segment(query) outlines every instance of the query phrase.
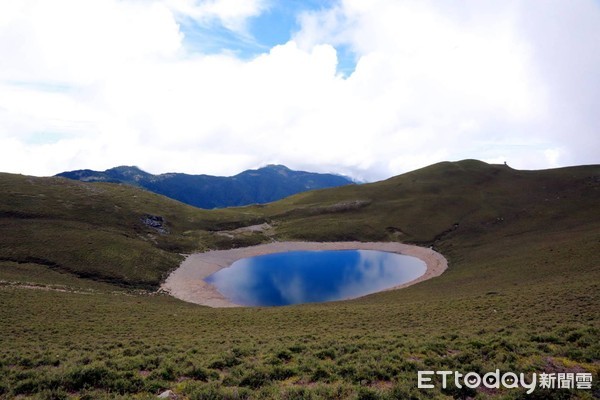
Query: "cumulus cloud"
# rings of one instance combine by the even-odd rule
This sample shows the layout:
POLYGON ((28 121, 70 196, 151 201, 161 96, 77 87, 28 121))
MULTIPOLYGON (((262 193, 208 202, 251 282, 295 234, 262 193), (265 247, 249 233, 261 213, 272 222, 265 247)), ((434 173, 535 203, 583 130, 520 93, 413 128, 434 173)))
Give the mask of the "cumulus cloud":
POLYGON ((600 8, 595 1, 551 2, 464 2, 459 5, 437 2, 341 0, 328 8, 305 12, 298 16, 299 27, 288 41, 250 59, 241 59, 227 49, 209 54, 192 50, 182 27, 191 21, 248 36, 253 18, 267 11, 273 3, 263 0, 158 0, 143 2, 128 0, 58 0, 51 2, 25 0, 0 3, 0 145, 6 154, 0 160, 1 171, 47 175, 74 168, 102 169, 122 164, 135 164, 153 173, 174 171, 227 175, 269 163, 283 163, 293 168, 343 173, 373 181, 438 161, 477 158, 492 162, 506 161, 517 168, 539 168, 597 162, 600 123, 595 114, 600 105, 599 82, 596 71, 600 70, 600 8), (346 49, 355 57, 353 73, 339 73, 339 50, 346 49))

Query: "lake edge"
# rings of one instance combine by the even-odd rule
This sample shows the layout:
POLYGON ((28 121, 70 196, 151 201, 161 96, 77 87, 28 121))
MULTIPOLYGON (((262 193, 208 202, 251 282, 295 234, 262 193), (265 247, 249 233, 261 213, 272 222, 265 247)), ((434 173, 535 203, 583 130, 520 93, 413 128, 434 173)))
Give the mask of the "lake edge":
POLYGON ((427 268, 425 273, 417 279, 388 289, 394 290, 409 286, 440 275, 448 268, 447 260, 439 253, 432 249, 396 242, 289 242, 277 242, 227 250, 212 250, 207 252, 188 255, 178 268, 172 272, 161 286, 160 291, 165 292, 178 299, 196 304, 217 308, 226 307, 242 307, 231 302, 218 292, 215 287, 206 283, 203 279, 221 269, 227 267, 237 260, 265 254, 298 250, 373 250, 386 251, 416 257, 425 262, 427 268))

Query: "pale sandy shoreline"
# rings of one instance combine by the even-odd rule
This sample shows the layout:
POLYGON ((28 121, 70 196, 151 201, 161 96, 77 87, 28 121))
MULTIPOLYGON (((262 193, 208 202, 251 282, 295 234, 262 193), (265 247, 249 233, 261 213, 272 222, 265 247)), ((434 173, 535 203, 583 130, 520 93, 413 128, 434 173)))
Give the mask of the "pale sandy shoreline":
POLYGON ((275 242, 267 244, 228 250, 218 250, 192 254, 183 261, 179 268, 172 272, 161 286, 162 290, 179 299, 189 302, 212 307, 239 307, 239 305, 232 303, 217 291, 215 287, 207 283, 203 279, 210 275, 240 259, 271 253, 299 250, 339 250, 350 249, 387 251, 417 257, 426 263, 427 269, 425 274, 414 280, 388 290, 400 289, 440 275, 447 269, 447 260, 440 254, 431 249, 394 242, 275 242))

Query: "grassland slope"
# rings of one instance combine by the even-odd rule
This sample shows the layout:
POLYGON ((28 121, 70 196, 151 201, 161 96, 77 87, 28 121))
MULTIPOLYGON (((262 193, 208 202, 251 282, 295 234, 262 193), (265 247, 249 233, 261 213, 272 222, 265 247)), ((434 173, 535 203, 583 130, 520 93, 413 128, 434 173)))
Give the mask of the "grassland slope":
POLYGON ((437 164, 380 182, 307 192, 265 205, 209 211, 197 209, 158 195, 128 186, 104 183, 86 183, 57 178, 39 178, 5 174, 0 174, 0 261, 36 263, 89 278, 140 287, 155 287, 181 260, 180 253, 209 248, 225 248, 255 244, 271 240, 358 241, 388 240, 436 246, 448 252, 454 247, 507 239, 524 234, 563 232, 598 228, 599 166, 586 166, 540 171, 518 171, 503 165, 491 165, 474 160, 437 164), (233 229, 263 222, 269 222, 274 228, 267 236, 262 231, 240 234, 233 229))
POLYGON ((466 160, 458 162, 444 162, 376 183, 303 193, 269 205, 262 210, 265 215, 280 222, 279 234, 310 239, 333 240, 391 239, 426 244, 433 244, 452 235, 473 237, 501 231, 505 234, 536 230, 543 231, 568 228, 596 222, 598 218, 596 203, 600 195, 600 166, 586 166, 537 171, 518 171, 503 165, 491 165, 475 160, 466 160))
POLYGON ((58 271, 69 272, 84 277, 137 287, 156 287, 168 271, 176 267, 182 258, 179 253, 202 249, 209 240, 202 242, 201 237, 211 230, 251 223, 253 217, 227 210, 207 212, 143 190, 123 185, 99 183, 85 183, 59 178, 44 178, 7 174, 0 174, 0 261, 43 265, 58 271))
POLYGON ((0 283, 0 397, 81 398, 149 398, 169 388, 185 399, 228 398, 398 399, 413 398, 591 399, 600 396, 600 212, 600 165, 537 171, 518 171, 505 166, 467 160, 435 165, 377 183, 303 193, 268 205, 204 212, 140 191, 109 184, 86 184, 2 174, 0 178, 0 256, 0 280, 28 281, 72 287, 85 285, 87 291, 38 290, 0 283), (380 293, 351 301, 278 308, 211 309, 184 303, 166 296, 113 294, 111 285, 62 273, 62 269, 49 269, 42 260, 50 260, 82 275, 94 266, 101 276, 118 276, 118 282, 153 282, 179 260, 178 251, 237 246, 274 239, 339 240, 394 240, 431 245, 447 257, 450 266, 443 275, 402 290, 380 293), (539 390, 528 396, 521 390, 479 390, 453 386, 423 390, 416 389, 417 370, 449 370, 485 372, 497 370, 521 372, 592 373, 594 383, 591 390, 539 390), (143 221, 146 215, 162 216, 170 235, 162 235, 143 221), (269 232, 243 232, 234 228, 268 222, 269 232), (114 260, 104 248, 116 240, 114 260), (149 251, 153 261, 131 256, 149 251))

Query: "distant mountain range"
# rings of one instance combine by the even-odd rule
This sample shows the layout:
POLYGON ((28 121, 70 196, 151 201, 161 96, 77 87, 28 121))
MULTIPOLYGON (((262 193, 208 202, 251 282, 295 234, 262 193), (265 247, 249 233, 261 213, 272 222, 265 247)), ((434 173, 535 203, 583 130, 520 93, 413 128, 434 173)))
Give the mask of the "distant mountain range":
POLYGON ((87 169, 64 172, 55 175, 71 179, 88 182, 101 182, 120 183, 144 188, 152 192, 166 196, 197 207, 208 209, 266 203, 282 199, 294 194, 310 190, 342 186, 355 183, 349 178, 332 174, 323 174, 292 170, 282 165, 270 165, 254 170, 247 170, 231 177, 224 177, 205 175, 192 175, 181 173, 170 173, 155 175, 146 172, 134 166, 121 166, 102 171, 95 171, 87 169))

